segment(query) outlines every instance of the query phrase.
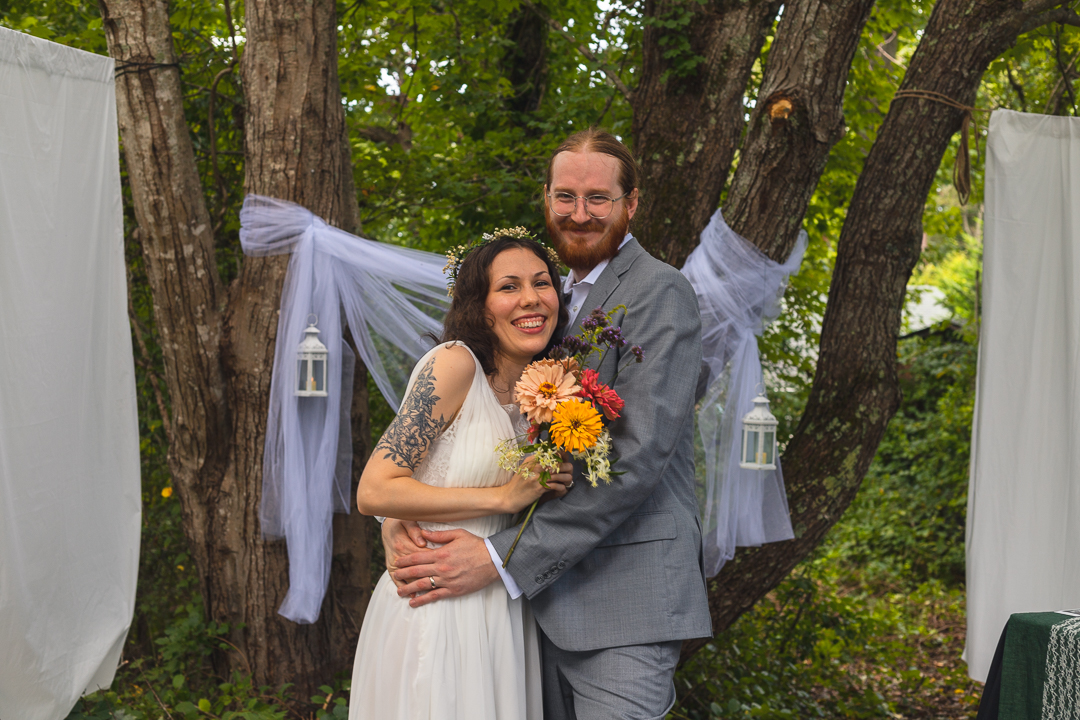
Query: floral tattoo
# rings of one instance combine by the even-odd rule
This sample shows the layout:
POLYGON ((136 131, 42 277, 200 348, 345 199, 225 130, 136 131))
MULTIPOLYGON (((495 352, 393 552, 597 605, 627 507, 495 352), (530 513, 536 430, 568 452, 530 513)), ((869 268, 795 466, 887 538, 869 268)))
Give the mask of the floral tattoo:
POLYGON ((442 415, 436 420, 433 416, 435 405, 441 398, 435 394, 433 369, 435 358, 431 357, 418 376, 411 391, 404 401, 398 414, 388 427, 377 445, 375 451, 385 450, 384 460, 389 460, 398 466, 412 471, 418 466, 425 452, 445 426, 445 420, 442 415))

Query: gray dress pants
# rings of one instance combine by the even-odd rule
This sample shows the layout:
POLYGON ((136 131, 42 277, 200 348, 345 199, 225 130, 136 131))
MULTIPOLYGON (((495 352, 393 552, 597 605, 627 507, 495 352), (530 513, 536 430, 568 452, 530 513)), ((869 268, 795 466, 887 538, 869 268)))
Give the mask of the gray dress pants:
POLYGON ((555 646, 541 630, 544 713, 545 720, 662 720, 675 702, 674 671, 680 655, 682 641, 627 646, 580 652, 566 651, 555 646))

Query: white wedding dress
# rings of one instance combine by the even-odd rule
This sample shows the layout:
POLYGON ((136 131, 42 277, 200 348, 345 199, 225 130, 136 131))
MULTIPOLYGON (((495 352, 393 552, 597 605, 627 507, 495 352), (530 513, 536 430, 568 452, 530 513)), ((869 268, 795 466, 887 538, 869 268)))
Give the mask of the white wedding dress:
MULTIPOLYGON (((536 627, 525 598, 510 599, 502 583, 497 581, 479 592, 414 608, 396 594, 396 586, 385 571, 374 591, 363 622, 353 669, 349 720, 541 720, 540 669, 536 627)), ((446 487, 492 487, 506 483, 510 475, 497 466, 495 448, 502 441, 524 431, 522 419, 515 406, 500 406, 477 360, 472 385, 457 416, 429 448, 428 455, 414 473, 414 478, 430 485, 446 487)), ((510 526, 512 515, 494 515, 449 524, 419 523, 432 531, 462 528, 483 538, 510 526)), ((419 360, 410 380, 409 389, 430 357, 445 346, 439 345, 419 360)))

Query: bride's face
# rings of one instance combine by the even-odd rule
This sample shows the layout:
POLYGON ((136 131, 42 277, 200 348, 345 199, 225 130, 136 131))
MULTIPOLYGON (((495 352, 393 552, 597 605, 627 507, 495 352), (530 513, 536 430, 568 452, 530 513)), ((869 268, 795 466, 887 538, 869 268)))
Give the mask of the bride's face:
POLYGON ((546 264, 534 253, 524 248, 508 248, 495 257, 489 269, 490 285, 485 305, 489 321, 498 341, 497 353, 511 362, 525 364, 529 362, 547 346, 558 320, 559 301, 558 294, 546 264))

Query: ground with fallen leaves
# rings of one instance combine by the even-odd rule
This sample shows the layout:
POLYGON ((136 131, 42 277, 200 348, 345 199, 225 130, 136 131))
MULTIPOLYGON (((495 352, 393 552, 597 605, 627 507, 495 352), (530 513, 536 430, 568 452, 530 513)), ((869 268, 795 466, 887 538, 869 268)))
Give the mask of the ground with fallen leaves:
MULTIPOLYGON (((844 669, 867 687, 876 690, 893 709, 886 717, 908 720, 968 720, 976 717, 983 685, 967 677, 967 664, 961 658, 965 643, 966 626, 963 592, 948 593, 939 589, 924 590, 913 595, 897 591, 885 592, 879 589, 868 601, 892 605, 901 617, 895 632, 883 638, 901 645, 911 653, 906 657, 898 657, 885 667, 871 654, 844 665, 844 669)), ((831 691, 827 688, 820 688, 822 699, 831 691)), ((851 592, 858 593, 860 589, 850 588, 851 592)))
POLYGON ((967 677, 967 666, 961 659, 965 641, 964 592, 933 582, 906 589, 899 585, 867 585, 858 573, 842 572, 826 558, 802 566, 735 624, 681 668, 675 680, 680 697, 668 720, 717 720, 731 718, 884 718, 930 720, 974 719, 983 687, 967 677))

